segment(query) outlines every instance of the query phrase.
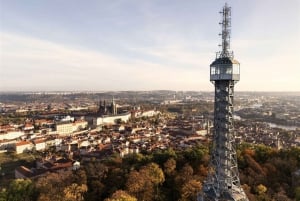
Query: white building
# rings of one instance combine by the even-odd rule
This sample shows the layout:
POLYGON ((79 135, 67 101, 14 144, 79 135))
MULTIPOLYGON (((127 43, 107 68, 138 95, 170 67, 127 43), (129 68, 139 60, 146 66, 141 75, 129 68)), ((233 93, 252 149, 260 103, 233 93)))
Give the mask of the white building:
POLYGON ((73 123, 59 123, 61 124, 56 124, 56 130, 57 134, 63 135, 70 134, 73 132, 73 123))
POLYGON ((31 142, 25 141, 21 141, 17 143, 16 144, 16 153, 18 154, 22 153, 26 151, 31 151, 34 146, 31 142))
POLYGON ((34 140, 35 149, 38 151, 43 150, 47 149, 46 148, 46 143, 44 139, 36 139, 38 140, 34 140))
POLYGON ((70 134, 77 131, 84 129, 86 129, 88 124, 88 122, 84 120, 78 120, 80 121, 76 121, 73 123, 60 123, 56 124, 56 130, 57 134, 64 135, 70 134))
POLYGON ((0 133, 0 140, 9 140, 16 139, 26 134, 22 131, 8 131, 4 133, 0 133))
POLYGON ((93 124, 96 126, 108 124, 116 124, 117 121, 126 122, 130 119, 131 115, 130 113, 126 113, 124 114, 114 115, 110 116, 106 116, 98 117, 93 120, 93 124))
POLYGON ((153 110, 150 110, 142 112, 140 116, 138 117, 152 117, 159 114, 161 112, 153 110))

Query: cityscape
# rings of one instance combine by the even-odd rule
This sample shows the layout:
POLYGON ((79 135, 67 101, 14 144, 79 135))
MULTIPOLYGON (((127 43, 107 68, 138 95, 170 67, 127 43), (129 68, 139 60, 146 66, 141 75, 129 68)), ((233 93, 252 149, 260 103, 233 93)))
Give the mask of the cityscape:
POLYGON ((193 0, 187 3, 176 0, 172 2, 144 1, 113 2, 93 1, 87 3, 67 1, 63 2, 1 2, 0 63, 0 201, 92 201, 96 200, 113 201, 300 201, 300 95, 298 50, 300 27, 289 22, 290 18, 300 22, 299 2, 293 1, 284 5, 278 0, 272 3, 253 1, 206 2, 193 0), (273 24, 270 20, 278 17, 282 17, 273 24), (268 7, 272 12, 264 13, 268 7), (212 24, 218 24, 217 30, 212 24))
MULTIPOLYGON (((27 154, 33 157, 30 163, 26 162, 12 169, 5 163, 1 163, 2 185, 13 178, 23 179, 28 178, 32 179, 41 177, 53 172, 57 172, 67 169, 75 169, 91 161, 104 161, 114 155, 121 158, 125 158, 131 155, 160 152, 169 150, 180 151, 188 150, 193 147, 210 143, 212 139, 213 127, 213 103, 214 96, 213 92, 179 91, 167 91, 140 91, 92 93, 88 92, 77 92, 1 93, 1 104, 0 149, 3 154, 15 154, 16 159, 20 155, 27 154), (58 157, 56 161, 52 159, 54 155, 58 157)), ((263 145, 275 150, 287 150, 300 147, 300 110, 299 93, 283 93, 237 92, 235 99, 235 141, 239 146, 246 145, 263 145)))

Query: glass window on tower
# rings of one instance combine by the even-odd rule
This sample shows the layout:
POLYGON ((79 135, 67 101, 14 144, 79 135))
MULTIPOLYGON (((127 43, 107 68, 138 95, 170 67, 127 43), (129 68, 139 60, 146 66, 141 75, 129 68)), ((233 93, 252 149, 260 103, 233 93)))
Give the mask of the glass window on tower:
POLYGON ((226 74, 232 74, 232 67, 230 66, 231 67, 227 67, 226 70, 226 74))
POLYGON ((233 74, 239 74, 240 73, 239 64, 233 64, 233 74))
POLYGON ((220 67, 218 66, 211 66, 211 75, 216 75, 220 74, 220 67))
POLYGON ((212 66, 211 69, 211 75, 215 75, 216 73, 216 67, 212 66))

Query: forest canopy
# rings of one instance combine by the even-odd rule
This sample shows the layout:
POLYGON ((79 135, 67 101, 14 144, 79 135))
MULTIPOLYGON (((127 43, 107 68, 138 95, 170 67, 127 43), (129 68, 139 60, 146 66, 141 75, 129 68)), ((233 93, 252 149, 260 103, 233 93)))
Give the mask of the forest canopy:
MULTIPOLYGON (((122 158, 117 155, 112 156, 100 161, 94 160, 83 162, 80 169, 73 171, 68 171, 57 173, 50 173, 45 176, 33 180, 25 179, 16 179, 12 181, 7 188, 2 188, 0 192, 0 201, 11 201, 15 200, 22 201, 45 201, 49 200, 66 201, 102 200, 109 201, 163 200, 170 201, 179 200, 184 201, 195 200, 208 173, 209 157, 208 145, 200 145, 180 151, 174 151, 173 149, 159 150, 152 153, 134 154, 128 155, 122 158)), ((278 150, 261 145, 242 144, 237 149, 237 157, 239 166, 241 183, 250 201, 270 201, 274 200, 279 201, 300 200, 300 148, 293 148, 285 150, 278 150)))

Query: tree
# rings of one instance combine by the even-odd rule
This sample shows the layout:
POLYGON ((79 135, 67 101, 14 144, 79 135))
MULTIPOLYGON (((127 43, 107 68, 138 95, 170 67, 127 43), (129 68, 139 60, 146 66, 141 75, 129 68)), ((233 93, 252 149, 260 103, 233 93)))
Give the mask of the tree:
POLYGON ((110 194, 114 193, 115 191, 119 189, 123 189, 125 185, 126 181, 125 171, 124 171, 120 168, 115 168, 111 170, 110 170, 108 175, 106 179, 105 180, 105 185, 107 188, 107 193, 110 194))
POLYGON ((116 191, 110 198, 105 199, 105 201, 136 201, 138 200, 134 197, 130 195, 125 191, 121 190, 116 191))
POLYGON ((260 195, 266 193, 267 189, 267 187, 263 186, 265 185, 260 184, 256 187, 256 191, 258 195, 260 195))
POLYGON ((176 181, 177 185, 181 186, 182 185, 187 181, 191 179, 193 176, 193 172, 194 172, 192 167, 188 164, 185 164, 181 170, 180 170, 178 175, 177 173, 176 181))
MULTIPOLYGON (((276 193, 274 197, 276 201, 291 201, 291 200, 286 194, 284 191, 279 191, 281 192, 276 193)), ((296 200, 298 201, 297 198, 296 200)))
POLYGON ((28 201, 33 200, 35 195, 36 195, 34 186, 31 180, 29 179, 14 179, 10 184, 7 193, 7 201, 28 201))
POLYGON ((126 187, 128 191, 129 192, 135 195, 135 197, 139 200, 153 200, 153 196, 158 194, 158 186, 164 182, 165 180, 164 174, 161 168, 155 163, 151 163, 147 165, 142 167, 139 171, 134 170, 130 172, 128 179, 126 183, 126 187), (157 192, 154 194, 155 190, 157 192))
POLYGON ((64 189, 65 199, 67 201, 84 201, 83 194, 87 192, 87 188, 86 184, 84 184, 78 185, 77 183, 73 183, 69 186, 68 186, 64 189))
POLYGON ((176 152, 171 148, 166 149, 168 150, 159 151, 155 151, 153 154, 153 161, 158 164, 161 165, 162 165, 170 158, 174 158, 176 159, 177 157, 176 152))
POLYGON ((168 159, 164 164, 164 171, 167 175, 171 175, 173 172, 174 174, 174 172, 176 168, 176 161, 172 158, 168 159))
POLYGON ((298 187, 296 187, 295 192, 295 198, 296 200, 300 200, 300 186, 298 187))
POLYGON ((208 174, 208 168, 207 168, 203 165, 201 164, 198 168, 198 173, 201 177, 205 177, 206 178, 208 174))
POLYGON ((83 184, 87 184, 87 176, 85 170, 81 169, 80 169, 73 171, 73 183, 76 183, 80 185, 83 184))
POLYGON ((155 163, 151 163, 147 165, 143 167, 142 167, 140 171, 142 175, 145 175, 148 181, 150 181, 153 187, 152 188, 154 187, 156 192, 155 195, 158 196, 158 186, 162 184, 165 180, 164 174, 161 168, 155 163))
POLYGON ((266 162, 266 161, 270 156, 272 152, 272 148, 269 147, 264 145, 259 145, 255 146, 255 155, 256 161, 260 162, 258 163, 262 163, 266 162))
POLYGON ((247 163, 251 169, 252 169, 257 173, 260 175, 263 175, 264 177, 265 173, 262 168, 260 164, 253 159, 250 155, 245 155, 245 160, 246 158, 247 163))
POLYGON ((181 189, 181 195, 182 199, 180 200, 196 200, 197 194, 200 190, 201 190, 202 186, 200 182, 194 179, 191 179, 184 183, 184 184, 181 189))
MULTIPOLYGON (((151 195, 153 188, 150 186, 147 187, 149 188, 146 188, 147 184, 147 181, 146 178, 137 171, 136 170, 132 170, 129 175, 126 183, 126 187, 129 193, 133 194, 138 200, 142 200, 143 197, 145 197, 145 190, 146 192, 150 191, 149 195, 150 194, 151 195)), ((149 181, 148 183, 149 184, 149 181)))
POLYGON ((103 193, 104 193, 105 185, 101 182, 98 180, 92 180, 88 182, 88 190, 85 196, 86 200, 97 200, 102 197, 103 193))
POLYGON ((187 160, 191 164, 195 167, 196 166, 200 164, 202 162, 206 162, 206 159, 208 155, 208 148, 203 146, 198 145, 190 149, 188 149, 184 151, 184 155, 187 160))
POLYGON ((7 193, 6 189, 2 189, 0 192, 0 201, 7 201, 7 193))
POLYGON ((148 179, 156 186, 162 184, 165 180, 164 174, 161 168, 155 163, 151 163, 147 165, 142 167, 140 171, 142 175, 143 175, 148 179))
POLYGON ((251 187, 246 184, 243 184, 242 187, 244 191, 245 192, 247 197, 248 197, 249 201, 253 201, 257 199, 256 198, 255 195, 251 193, 251 187))
POLYGON ((89 162, 85 167, 86 176, 90 179, 93 178, 93 179, 97 179, 101 180, 106 178, 107 176, 108 171, 108 167, 102 163, 98 162, 89 162))
MULTIPOLYGON (((195 189, 201 189, 201 183, 200 182, 198 183, 194 175, 193 174, 194 172, 192 167, 187 163, 179 170, 179 171, 176 175, 175 173, 174 184, 174 191, 176 195, 176 200, 179 198, 183 200, 187 200, 191 198, 189 197, 193 197, 193 193, 195 189), (200 183, 200 186, 197 185, 199 185, 200 183), (184 191, 184 195, 183 193, 184 191)), ((196 199, 194 198, 190 199, 192 200, 196 199)))
POLYGON ((270 200, 269 196, 266 194, 267 190, 267 187, 261 184, 260 184, 256 186, 255 191, 257 194, 257 200, 260 201, 266 201, 270 200))
POLYGON ((36 183, 36 187, 39 192, 39 194, 38 201, 53 200, 59 201, 63 201, 64 199, 64 188, 71 184, 72 173, 70 172, 65 172, 63 173, 52 173, 44 177, 39 178, 36 183))

